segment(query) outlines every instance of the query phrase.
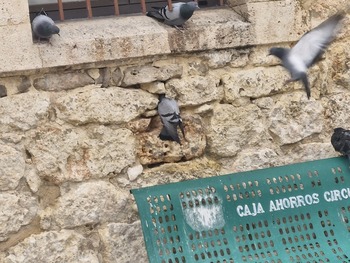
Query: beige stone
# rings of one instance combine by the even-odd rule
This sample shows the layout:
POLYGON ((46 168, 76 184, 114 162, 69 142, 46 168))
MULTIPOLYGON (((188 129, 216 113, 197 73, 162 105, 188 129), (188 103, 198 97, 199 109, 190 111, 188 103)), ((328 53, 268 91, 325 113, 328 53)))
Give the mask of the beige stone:
POLYGON ((32 93, 28 93, 20 94, 13 96, 9 96, 1 99, 0 108, 0 133, 16 130, 21 130, 25 131, 36 127, 42 121, 47 120, 49 112, 50 102, 49 96, 45 93, 40 93, 34 92, 32 93))
POLYGON ((164 82, 156 81, 157 82, 145 83, 140 85, 141 89, 142 89, 149 92, 153 94, 165 94, 165 87, 164 82))
POLYGON ((9 144, 5 144, 0 141, 0 190, 4 191, 7 190, 12 190, 16 188, 19 183, 19 180, 24 176, 25 166, 25 159, 24 161, 23 153, 14 147, 14 145, 9 144))
POLYGON ((41 225, 43 229, 68 228, 72 228, 85 225, 92 225, 113 222, 124 222, 128 215, 129 208, 125 207, 127 204, 127 194, 109 183, 102 181, 91 181, 78 184, 68 185, 61 191, 61 196, 55 206, 46 208, 41 215, 41 225))
POLYGON ((203 104, 209 102, 216 100, 221 100, 224 94, 222 86, 219 85, 220 80, 218 76, 207 75, 206 77, 200 76, 191 76, 179 79, 172 79, 166 82, 165 88, 170 96, 176 98, 180 106, 191 106, 203 104))
POLYGON ((142 231, 140 221, 138 221, 132 224, 112 223, 106 225, 99 229, 99 233, 103 244, 103 248, 102 252, 103 258, 103 262, 108 263, 115 263, 117 258, 119 263, 126 263, 133 262, 137 259, 138 262, 148 262, 147 254, 146 251, 142 235, 142 231))
POLYGON ((269 114, 269 119, 271 123, 269 130, 277 136, 281 144, 289 144, 297 142, 311 135, 321 133, 324 126, 324 118, 323 120, 324 109, 319 101, 311 100, 307 100, 304 93, 300 91, 293 94, 282 95, 271 110, 269 114))
POLYGON ((148 83, 156 81, 165 81, 171 78, 178 77, 182 76, 182 67, 177 64, 172 64, 160 67, 149 66, 149 65, 133 67, 126 68, 123 73, 124 73, 124 77, 122 82, 122 86, 131 86, 137 84, 141 84, 148 83))
POLYGON ((257 147, 269 143, 270 137, 267 130, 266 124, 264 121, 262 111, 255 105, 249 104, 244 107, 237 107, 227 104, 220 104, 215 106, 212 118, 211 117, 210 125, 207 129, 208 145, 208 150, 212 153, 220 157, 229 157, 234 156, 243 149, 248 146, 255 146, 257 147))
POLYGON ((187 116, 183 115, 182 117, 185 133, 185 137, 184 139, 179 128, 178 133, 182 144, 181 145, 174 141, 162 140, 159 137, 162 125, 158 116, 154 128, 148 132, 142 133, 138 136, 138 145, 137 154, 141 164, 146 165, 165 162, 176 162, 182 160, 190 160, 203 155, 206 145, 206 140, 201 120, 196 116, 187 116))
POLYGON ((106 177, 111 173, 118 173, 123 169, 135 162, 135 139, 130 131, 126 129, 113 129, 103 126, 96 126, 86 130, 52 127, 44 127, 40 130, 36 130, 28 134, 26 141, 26 147, 32 156, 32 161, 36 168, 39 176, 55 183, 59 183, 67 181, 80 181, 92 178, 106 177))
POLYGON ((21 227, 29 224, 33 220, 37 213, 38 209, 38 203, 37 198, 34 197, 25 192, 6 191, 8 192, 0 192, 0 242, 8 239, 11 233, 19 231, 21 227))
POLYGON ((139 116, 147 110, 156 108, 158 101, 157 97, 142 90, 130 89, 125 89, 117 87, 112 87, 105 89, 93 86, 89 88, 78 89, 57 99, 55 106, 58 118, 75 125, 80 125, 88 123, 115 124, 125 123, 139 116))
POLYGON ((54 263, 69 262, 86 262, 96 263, 100 262, 97 250, 96 241, 82 235, 72 230, 62 230, 60 231, 53 231, 45 232, 35 235, 30 236, 9 250, 4 262, 5 263, 16 263, 25 262, 29 263, 46 262, 54 263))

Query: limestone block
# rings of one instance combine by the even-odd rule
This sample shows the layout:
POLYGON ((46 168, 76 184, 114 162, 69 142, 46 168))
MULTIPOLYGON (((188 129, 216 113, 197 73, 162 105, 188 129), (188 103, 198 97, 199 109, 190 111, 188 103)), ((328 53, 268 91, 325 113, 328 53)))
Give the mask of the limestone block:
POLYGON ((25 93, 13 96, 9 96, 1 99, 0 108, 0 133, 16 130, 21 130, 26 131, 37 126, 43 120, 47 119, 50 105, 50 100, 48 94, 44 93, 25 93))
POLYGON ((325 120, 327 123, 327 127, 332 127, 332 129, 339 127, 344 127, 342 128, 349 129, 350 127, 350 113, 349 115, 350 109, 350 95, 347 91, 343 93, 330 95, 325 99, 323 104, 325 108, 325 120))
POLYGON ((271 110, 269 114, 269 119, 271 123, 269 130, 279 138, 281 145, 288 144, 297 142, 311 135, 320 133, 323 129, 324 125, 324 121, 323 117, 324 113, 324 109, 320 101, 310 100, 307 99, 303 91, 292 94, 286 94, 279 97, 275 105, 271 110))
POLYGON ((148 83, 156 81, 165 81, 171 78, 177 77, 181 77, 182 73, 182 66, 175 64, 169 64, 158 68, 158 67, 147 65, 143 66, 129 67, 124 70, 124 77, 122 83, 122 87, 130 86, 138 84, 148 83))
MULTIPOLYGON (((135 151, 136 143, 135 138, 130 130, 122 128, 114 130, 108 127, 103 126, 99 126, 88 131, 88 140, 84 141, 80 140, 80 143, 87 157, 86 163, 88 170, 93 178, 98 178, 107 176, 110 173, 119 173, 126 167, 134 163, 136 155, 135 151)), ((68 161, 67 165, 70 166, 70 165, 75 166, 74 162, 70 163, 68 161)))
POLYGON ((252 38, 249 32, 250 24, 241 20, 243 19, 230 8, 219 8, 221 9, 204 10, 206 11, 197 10, 194 14, 186 23, 186 30, 183 32, 179 32, 178 30, 168 29, 169 35, 168 34, 170 49, 174 52, 187 52, 203 50, 232 48, 233 47, 245 46, 251 42, 252 38))
POLYGON ((143 174, 136 182, 140 183, 134 187, 143 187, 148 186, 165 184, 173 182, 177 182, 187 180, 191 180, 199 178, 211 177, 219 174, 220 168, 220 164, 217 162, 209 159, 205 157, 201 157, 189 161, 174 163, 166 163, 162 165, 147 169, 144 170, 143 174))
POLYGON ((20 1, 16 0, 18 1, 1 1, 0 4, 0 26, 15 25, 22 23, 29 23, 29 15, 28 2, 24 1, 20 1))
POLYGON ((53 263, 70 262, 86 262, 96 263, 100 262, 98 256, 97 248, 95 244, 97 242, 80 234, 79 234, 72 230, 63 230, 59 231, 50 231, 30 236, 18 244, 8 250, 8 254, 3 263, 17 263, 24 262, 28 263, 47 262, 53 263))
POLYGON ((151 118, 142 118, 132 121, 128 122, 127 124, 127 128, 131 130, 132 132, 136 133, 141 132, 145 132, 148 128, 151 122, 151 118))
POLYGON ((136 180, 138 176, 142 174, 143 170, 143 166, 139 164, 132 167, 129 167, 127 171, 128 177, 130 181, 132 181, 136 180))
POLYGON ((229 157, 234 156, 243 149, 248 146, 259 146, 265 143, 269 143, 270 137, 260 109, 256 105, 250 104, 246 105, 243 107, 237 107, 227 104, 219 104, 214 107, 214 111, 210 123, 210 127, 208 127, 208 148, 210 152, 221 157, 229 157))
POLYGON ((146 250, 143 238, 142 230, 140 220, 132 224, 110 223, 98 230, 103 244, 103 248, 102 252, 103 258, 103 262, 108 263, 114 263, 117 258, 119 263, 140 262, 148 262, 146 250))
POLYGON ((58 73, 46 74, 39 78, 35 79, 33 84, 36 89, 47 91, 56 91, 67 90, 85 86, 94 83, 94 79, 84 72, 71 72, 67 73, 58 73))
POLYGON ((222 79, 224 87, 225 95, 225 101, 232 102, 242 96, 244 97, 257 98, 263 97, 271 95, 285 91, 293 87, 293 85, 284 85, 285 80, 289 79, 288 73, 282 67, 278 66, 279 67, 272 67, 268 68, 260 67, 232 72, 233 73, 226 73, 222 79))
POLYGON ((0 141, 0 190, 4 191, 7 190, 12 190, 16 188, 19 183, 19 180, 24 176, 25 166, 25 162, 24 157, 22 152, 21 152, 12 145, 4 143, 0 141))
POLYGON ((57 227, 62 228, 71 228, 86 225, 92 225, 113 222, 124 222, 130 209, 125 207, 127 203, 127 199, 128 195, 124 192, 116 188, 110 183, 102 181, 91 181, 66 186, 54 207, 49 207, 45 209, 41 215, 41 225, 43 229, 53 229, 57 227))
POLYGON ((266 168, 278 165, 282 165, 282 159, 274 149, 268 148, 250 148, 244 149, 238 153, 235 159, 230 158, 221 160, 223 166, 220 173, 231 173, 247 171, 266 168))
POLYGON ((314 142, 303 144, 298 145, 287 150, 285 154, 289 158, 285 160, 286 165, 287 164, 299 162, 303 162, 316 160, 334 157, 340 155, 334 149, 330 142, 330 136, 328 137, 329 141, 325 143, 321 142, 314 142))
POLYGON ((176 97, 177 100, 180 106, 184 105, 189 106, 199 105, 208 102, 216 100, 221 100, 224 94, 222 86, 219 85, 220 81, 219 76, 208 75, 206 76, 189 76, 184 78, 178 79, 172 79, 166 82, 165 88, 170 97, 176 97))
POLYGON ((157 81, 156 82, 146 83, 140 85, 140 88, 153 94, 165 94, 165 86, 163 82, 157 81))
MULTIPOLYGON (((7 91, 7 95, 12 95, 14 94, 27 92, 31 86, 31 83, 29 78, 27 77, 29 76, 17 76, 15 77, 8 77, 2 78, 0 79, 0 83, 4 85, 5 86, 7 91)), ((0 96, 1 98, 1 93, 0 96)))
POLYGON ((236 1, 231 0, 234 10, 240 14, 253 25, 251 28, 251 34, 255 44, 262 44, 286 42, 299 40, 297 39, 311 28, 308 22, 305 18, 306 14, 301 9, 299 5, 299 1, 248 1, 244 4, 236 6, 236 1))
POLYGON ((21 193, 12 191, 8 191, 6 192, 0 192, 0 242, 8 239, 9 235, 14 232, 17 232, 22 226, 27 225, 33 220, 37 213, 38 209, 38 202, 36 198, 24 192, 21 193))
POLYGON ((248 56, 249 52, 249 49, 228 49, 226 50, 211 50, 202 54, 204 59, 208 60, 208 66, 215 69, 217 68, 221 68, 227 65, 229 65, 232 67, 239 67, 241 68, 247 65, 249 60, 248 56))
POLYGON ((92 178, 106 177, 110 173, 119 173, 121 170, 135 162, 135 140, 131 131, 124 129, 118 129, 114 130, 108 127, 100 126, 89 128, 85 130, 64 128, 60 127, 43 127, 28 134, 26 141, 26 149, 31 155, 33 165, 35 165, 39 176, 55 183, 59 183, 67 181, 80 181, 92 178))
POLYGON ((68 94, 64 95, 57 99, 55 106, 58 118, 73 124, 76 125, 81 125, 89 123, 112 124, 119 124, 127 122, 139 116, 147 110, 156 108, 158 101, 157 97, 142 90, 130 89, 125 89, 117 87, 111 87, 107 89, 99 88, 93 86, 89 88, 79 89, 74 90, 68 94))
POLYGON ((164 141, 159 138, 159 134, 162 126, 159 117, 157 118, 155 127, 150 132, 141 133, 138 137, 139 142, 138 143, 137 154, 140 160, 141 164, 145 165, 166 162, 174 162, 182 160, 190 160, 203 155, 206 145, 206 139, 201 120, 198 116, 189 116, 183 115, 182 118, 184 125, 186 139, 183 138, 179 128, 179 131, 178 131, 182 145, 178 144, 177 142, 164 140, 164 141))

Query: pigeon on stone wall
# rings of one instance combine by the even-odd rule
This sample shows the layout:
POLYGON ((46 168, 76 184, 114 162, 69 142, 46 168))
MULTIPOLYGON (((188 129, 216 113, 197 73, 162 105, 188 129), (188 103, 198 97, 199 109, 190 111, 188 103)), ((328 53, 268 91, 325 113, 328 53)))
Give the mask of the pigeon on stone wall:
POLYGON ((274 47, 269 50, 269 55, 273 55, 282 60, 282 66, 286 68, 290 73, 291 79, 287 80, 286 83, 301 80, 304 86, 309 100, 311 94, 309 81, 307 75, 307 69, 317 62, 325 51, 325 50, 335 37, 338 30, 338 26, 340 22, 344 17, 344 13, 337 13, 329 18, 313 29, 302 36, 293 48, 290 49, 286 48, 274 47))
POLYGON ((43 10, 33 19, 32 24, 32 29, 34 33, 34 34, 39 40, 42 39, 50 39, 54 33, 59 35, 60 30, 55 24, 53 20, 49 17, 48 17, 46 13, 43 10))
POLYGON ((159 8, 152 7, 157 10, 155 11, 150 11, 146 13, 147 16, 152 17, 168 25, 174 26, 175 27, 182 26, 193 14, 196 9, 199 9, 198 4, 196 1, 192 1, 186 3, 182 2, 174 3, 172 6, 172 11, 169 11, 169 10, 168 6, 167 6, 159 8))
POLYGON ((331 142, 335 150, 348 157, 348 158, 350 162, 350 130, 346 130, 342 128, 336 128, 335 127, 334 132, 331 138, 331 142))
POLYGON ((178 134, 177 127, 180 127, 182 133, 185 138, 184 129, 178 105, 174 99, 166 98, 164 94, 161 94, 159 98, 158 109, 158 113, 160 116, 163 126, 159 136, 163 140, 170 140, 175 141, 180 144, 181 144, 178 134))

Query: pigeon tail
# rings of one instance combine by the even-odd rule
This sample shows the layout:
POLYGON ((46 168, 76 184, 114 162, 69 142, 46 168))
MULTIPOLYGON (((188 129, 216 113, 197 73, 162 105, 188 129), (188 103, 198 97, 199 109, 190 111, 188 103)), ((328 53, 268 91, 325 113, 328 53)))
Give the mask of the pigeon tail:
POLYGON ((178 135, 176 134, 172 134, 174 135, 169 134, 166 128, 164 127, 163 127, 159 135, 159 137, 161 140, 165 140, 174 141, 180 144, 181 145, 180 139, 178 135))
POLYGON ((301 78, 300 78, 304 86, 308 99, 310 99, 311 95, 310 86, 308 78, 306 73, 302 73, 301 78))

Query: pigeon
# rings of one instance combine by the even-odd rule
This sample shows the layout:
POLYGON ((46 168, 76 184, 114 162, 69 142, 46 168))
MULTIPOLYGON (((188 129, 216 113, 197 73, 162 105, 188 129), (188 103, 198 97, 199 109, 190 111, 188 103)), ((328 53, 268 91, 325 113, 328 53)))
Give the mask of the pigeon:
POLYGON ((59 35, 60 30, 55 24, 53 20, 49 17, 48 17, 46 13, 43 10, 33 19, 32 24, 32 29, 36 37, 40 39, 50 39, 53 34, 57 34, 59 35))
POLYGON ((160 116, 163 126, 159 136, 160 139, 164 140, 168 140, 175 141, 180 144, 181 144, 178 134, 177 129, 178 125, 179 126, 184 137, 185 137, 184 129, 179 109, 177 102, 173 99, 165 97, 165 94, 161 94, 159 98, 158 108, 158 112, 160 116))
POLYGON ((334 39, 338 30, 338 25, 345 15, 342 13, 337 13, 329 18, 313 29, 302 36, 295 46, 290 49, 286 48, 274 47, 269 50, 269 55, 273 55, 279 58, 282 62, 282 66, 290 72, 291 79, 287 80, 285 84, 295 81, 301 80, 305 88, 308 99, 310 99, 311 94, 309 81, 307 75, 307 69, 317 62, 325 51, 325 50, 334 39))
POLYGON ((169 11, 169 10, 168 6, 167 6, 159 8, 152 7, 157 10, 155 11, 150 11, 146 13, 147 16, 152 17, 168 25, 176 27, 181 26, 191 17, 196 9, 199 9, 198 4, 196 1, 192 1, 186 3, 182 2, 174 3, 172 6, 172 11, 169 11))
POLYGON ((348 157, 348 158, 350 162, 350 130, 346 130, 342 128, 336 128, 335 127, 334 132, 331 138, 331 142, 335 150, 348 157))

